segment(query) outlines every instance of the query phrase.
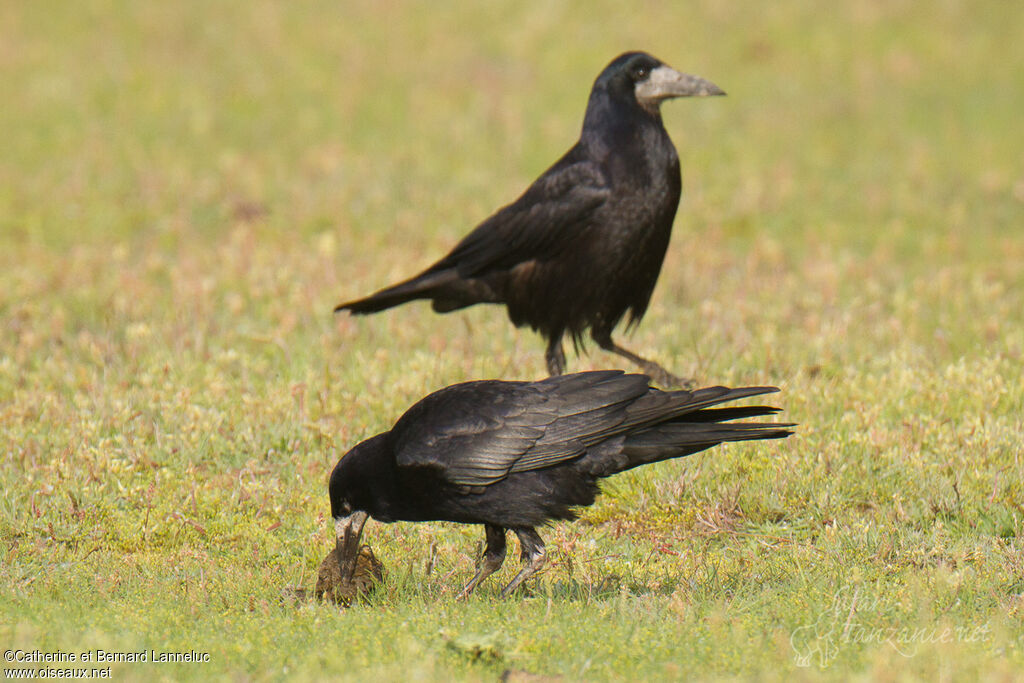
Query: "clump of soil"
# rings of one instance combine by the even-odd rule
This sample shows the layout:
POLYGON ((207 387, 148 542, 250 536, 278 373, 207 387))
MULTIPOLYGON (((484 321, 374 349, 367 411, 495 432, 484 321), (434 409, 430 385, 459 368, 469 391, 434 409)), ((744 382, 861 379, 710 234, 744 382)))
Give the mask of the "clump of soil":
POLYGON ((317 599, 330 601, 348 607, 359 594, 369 595, 383 579, 384 564, 374 555, 369 545, 363 545, 360 549, 357 559, 355 572, 351 581, 342 581, 337 546, 323 560, 319 568, 314 594, 317 599))

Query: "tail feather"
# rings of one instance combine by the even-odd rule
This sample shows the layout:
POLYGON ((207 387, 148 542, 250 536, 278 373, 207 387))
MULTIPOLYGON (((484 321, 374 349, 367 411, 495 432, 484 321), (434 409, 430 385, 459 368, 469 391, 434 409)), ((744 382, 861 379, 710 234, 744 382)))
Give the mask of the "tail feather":
POLYGON ((580 461, 580 465, 597 476, 604 477, 642 465, 687 456, 726 442, 785 438, 792 434, 793 423, 735 422, 730 420, 771 416, 781 411, 777 408, 761 405, 749 406, 711 407, 723 402, 778 391, 772 387, 748 387, 733 389, 713 387, 692 392, 657 392, 644 397, 633 405, 633 417, 646 417, 648 413, 660 412, 667 420, 651 419, 648 426, 629 432, 594 449, 580 461))
POLYGON ((410 279, 379 291, 368 297, 340 304, 334 308, 335 312, 346 310, 353 314, 360 315, 374 313, 418 299, 433 299, 440 289, 459 279, 455 270, 451 269, 434 272, 428 271, 410 279))
MULTIPOLYGON (((731 388, 720 386, 714 386, 691 391, 684 390, 667 392, 653 389, 645 396, 630 406, 627 411, 629 421, 638 424, 646 422, 673 420, 686 416, 688 420, 704 421, 697 414, 714 414, 706 408, 722 403, 765 394, 778 392, 779 388, 766 386, 731 388)), ((743 416, 771 413, 748 413, 752 408, 744 408, 721 409, 746 411, 743 416)), ((715 419, 726 420, 735 418, 721 417, 715 419)))
POLYGON ((642 465, 690 455, 726 442, 786 438, 792 434, 793 423, 767 423, 671 422, 659 425, 648 430, 630 435, 623 443, 619 465, 626 465, 617 471, 622 471, 642 465))
POLYGON ((779 413, 782 409, 766 406, 741 406, 726 408, 713 408, 700 410, 687 416, 687 422, 721 422, 752 417, 771 415, 779 413))
POLYGON ((643 433, 632 435, 623 444, 622 452, 629 460, 628 469, 636 466, 691 454, 725 442, 785 438, 793 433, 789 428, 793 424, 751 423, 725 424, 667 424, 643 433))

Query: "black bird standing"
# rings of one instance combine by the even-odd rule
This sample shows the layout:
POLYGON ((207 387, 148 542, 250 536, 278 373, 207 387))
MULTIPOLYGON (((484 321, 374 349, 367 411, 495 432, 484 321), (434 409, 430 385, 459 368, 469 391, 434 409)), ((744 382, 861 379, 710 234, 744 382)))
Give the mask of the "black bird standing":
POLYGON ((793 425, 725 421, 774 414, 779 409, 763 406, 712 408, 722 402, 779 391, 775 387, 714 388, 665 392, 649 386, 649 377, 612 370, 554 376, 540 382, 476 381, 453 385, 431 394, 411 407, 390 430, 358 444, 340 459, 330 477, 329 492, 343 580, 353 577, 363 525, 369 516, 383 522, 436 520, 485 525, 486 549, 480 569, 459 595, 463 597, 502 565, 506 552, 506 531, 512 529, 519 539, 524 567, 502 591, 504 598, 544 564, 545 546, 535 529, 554 520, 575 519, 573 508, 594 503, 600 479, 637 466, 692 454, 724 442, 787 437, 793 425))
POLYGON ((719 87, 701 78, 679 73, 648 54, 633 51, 619 56, 602 71, 592 88, 579 141, 516 200, 480 224, 445 257, 415 277, 359 300, 341 304, 335 308, 362 315, 377 312, 412 300, 429 298, 435 311, 445 313, 480 303, 504 303, 515 326, 529 325, 548 339, 546 357, 549 374, 558 375, 566 370, 562 339, 567 332, 578 348, 588 327, 594 341, 603 349, 627 358, 664 386, 685 384, 656 363, 618 346, 610 335, 628 311, 631 325, 638 323, 646 311, 665 256, 681 191, 679 157, 663 125, 659 104, 669 98, 725 94, 719 87))

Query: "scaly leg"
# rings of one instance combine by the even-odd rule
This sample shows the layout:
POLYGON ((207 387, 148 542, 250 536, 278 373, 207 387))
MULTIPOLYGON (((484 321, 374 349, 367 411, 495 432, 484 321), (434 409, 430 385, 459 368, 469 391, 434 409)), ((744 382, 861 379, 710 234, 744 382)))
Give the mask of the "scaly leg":
POLYGON ((610 334, 603 334, 595 332, 592 336, 594 340, 602 349, 616 354, 627 359, 641 368, 645 374, 649 375, 655 384, 665 388, 692 388, 695 384, 693 379, 681 378, 669 372, 656 362, 643 358, 616 344, 611 338, 610 334))
POLYGON ((545 355, 548 371, 551 376, 561 375, 565 373, 566 360, 561 340, 561 333, 552 337, 549 342, 545 355))
POLYGON ((545 565, 546 555, 544 543, 533 528, 514 529, 519 540, 521 548, 521 560, 524 566, 521 570, 501 592, 501 597, 506 598, 525 580, 541 569, 545 565))
POLYGON ((506 555, 506 533, 504 528, 486 523, 485 528, 486 546, 480 567, 471 581, 465 586, 456 599, 461 600, 469 596, 478 584, 501 567, 506 555))

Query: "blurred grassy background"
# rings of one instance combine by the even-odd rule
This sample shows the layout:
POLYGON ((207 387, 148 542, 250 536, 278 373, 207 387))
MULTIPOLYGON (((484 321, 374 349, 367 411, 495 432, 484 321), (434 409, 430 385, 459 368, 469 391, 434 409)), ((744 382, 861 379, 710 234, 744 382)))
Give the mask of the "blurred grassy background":
MULTIPOLYGON (((20 649, 207 650, 213 661, 200 665, 114 665, 117 678, 206 677, 490 678, 506 669, 586 679, 728 677, 1012 677, 1024 661, 1022 615, 1024 260, 1024 5, 1002 2, 800 2, 493 3, 454 7, 434 3, 100 2, 0 4, 0 539, 0 640, 20 649), (668 103, 662 114, 683 160, 684 197, 662 279, 631 347, 705 383, 773 383, 800 432, 788 442, 734 446, 620 476, 580 523, 548 530, 553 564, 525 599, 495 601, 498 579, 465 605, 451 600, 471 571, 479 530, 448 525, 369 525, 366 537, 391 570, 388 583, 370 605, 350 610, 280 604, 284 585, 309 583, 330 542, 325 477, 347 447, 387 427, 412 401, 443 385, 478 377, 543 377, 541 339, 510 327, 501 309, 483 307, 439 318, 420 304, 366 319, 331 316, 331 306, 414 273, 520 191, 575 141, 592 79, 616 53, 639 48, 723 86, 729 98, 668 103)), ((618 360, 591 349, 571 369, 607 367, 618 360)))

